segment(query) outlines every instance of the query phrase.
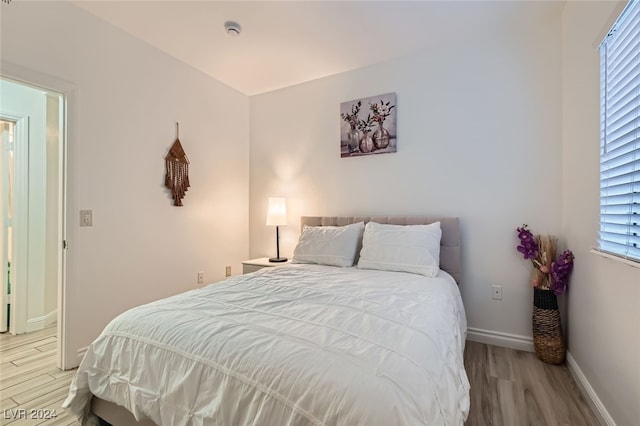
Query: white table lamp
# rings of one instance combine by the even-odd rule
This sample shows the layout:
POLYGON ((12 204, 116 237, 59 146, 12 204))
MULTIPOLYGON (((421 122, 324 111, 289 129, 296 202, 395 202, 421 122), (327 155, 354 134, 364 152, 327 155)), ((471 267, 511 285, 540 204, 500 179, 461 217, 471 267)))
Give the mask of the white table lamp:
POLYGON ((287 257, 280 257, 279 248, 279 226, 287 225, 287 221, 286 202, 284 197, 270 197, 268 200, 268 207, 266 223, 267 226, 276 226, 276 244, 277 254, 275 258, 269 258, 269 262, 287 262, 287 257))

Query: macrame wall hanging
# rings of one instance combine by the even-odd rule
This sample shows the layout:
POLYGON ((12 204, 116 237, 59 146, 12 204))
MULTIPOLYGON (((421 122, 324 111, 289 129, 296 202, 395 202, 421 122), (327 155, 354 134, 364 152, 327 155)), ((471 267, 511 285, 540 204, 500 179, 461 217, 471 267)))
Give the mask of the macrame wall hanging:
POLYGON ((168 153, 165 157, 166 169, 165 185, 171 191, 174 202, 174 206, 183 206, 182 199, 190 186, 188 174, 189 168, 189 160, 179 140, 179 123, 176 123, 176 139, 168 153))

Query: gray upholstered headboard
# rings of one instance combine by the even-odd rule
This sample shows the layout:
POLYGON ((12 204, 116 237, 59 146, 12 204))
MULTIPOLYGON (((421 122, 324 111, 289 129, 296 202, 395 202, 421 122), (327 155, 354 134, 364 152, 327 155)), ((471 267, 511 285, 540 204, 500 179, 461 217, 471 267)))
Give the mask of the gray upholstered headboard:
POLYGON ((461 282, 461 251, 459 222, 459 218, 455 217, 436 217, 414 216, 382 216, 366 217, 364 216, 341 217, 301 216, 301 227, 307 226, 342 226, 354 223, 371 221, 384 224, 411 225, 429 224, 440 221, 442 233, 440 255, 440 268, 450 274, 456 281, 459 285, 461 282))

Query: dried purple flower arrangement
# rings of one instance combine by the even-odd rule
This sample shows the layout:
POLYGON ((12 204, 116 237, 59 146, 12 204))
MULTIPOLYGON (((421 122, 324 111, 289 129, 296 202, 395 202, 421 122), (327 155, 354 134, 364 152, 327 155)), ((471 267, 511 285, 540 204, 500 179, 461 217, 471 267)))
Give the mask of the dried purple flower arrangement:
POLYGON ((522 254, 524 259, 531 260, 534 267, 531 283, 534 287, 544 290, 549 290, 553 291, 555 295, 563 294, 567 289, 568 278, 573 268, 574 254, 569 250, 563 251, 556 259, 557 243, 557 238, 547 235, 539 236, 534 236, 525 223, 522 227, 516 228, 520 245, 517 246, 517 251, 522 254))

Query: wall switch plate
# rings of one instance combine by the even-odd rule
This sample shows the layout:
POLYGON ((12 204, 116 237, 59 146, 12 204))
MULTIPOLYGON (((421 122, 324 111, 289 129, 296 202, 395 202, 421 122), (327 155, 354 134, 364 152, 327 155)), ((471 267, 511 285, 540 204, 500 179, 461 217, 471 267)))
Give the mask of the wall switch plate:
POLYGON ((197 283, 201 284, 204 283, 204 272, 200 271, 197 275, 197 283))
POLYGON ((502 300, 502 286, 497 285, 493 285, 495 286, 492 286, 492 299, 497 300, 502 300))
POLYGON ((231 275, 231 266, 226 266, 225 271, 225 277, 230 277, 231 275))
POLYGON ((80 210, 80 226, 93 226, 93 223, 92 210, 80 210))

